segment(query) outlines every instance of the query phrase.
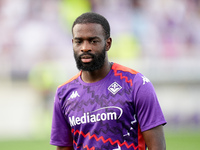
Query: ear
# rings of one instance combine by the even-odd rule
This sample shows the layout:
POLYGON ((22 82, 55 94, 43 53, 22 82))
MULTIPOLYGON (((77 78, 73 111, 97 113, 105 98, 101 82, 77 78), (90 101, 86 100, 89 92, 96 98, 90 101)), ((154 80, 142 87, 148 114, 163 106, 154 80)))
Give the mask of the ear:
POLYGON ((112 43, 112 38, 110 36, 106 41, 106 50, 107 52, 110 48, 112 43))

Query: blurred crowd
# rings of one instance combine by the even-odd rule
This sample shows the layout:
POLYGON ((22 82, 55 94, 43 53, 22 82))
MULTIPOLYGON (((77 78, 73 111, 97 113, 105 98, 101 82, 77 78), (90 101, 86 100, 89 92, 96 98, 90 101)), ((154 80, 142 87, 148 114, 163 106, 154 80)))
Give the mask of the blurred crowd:
MULTIPOLYGON (((22 126, 19 120, 24 123, 26 117, 30 119, 27 123, 31 122, 32 118, 28 115, 37 113, 41 102, 32 108, 32 103, 36 103, 41 99, 46 110, 52 110, 53 98, 57 86, 63 83, 74 75, 77 70, 75 64, 73 56, 71 38, 72 40, 71 25, 76 17, 85 12, 91 11, 99 13, 106 17, 110 23, 111 27, 111 35, 113 39, 113 43, 109 53, 110 60, 124 62, 137 71, 136 66, 142 67, 138 71, 144 73, 154 84, 159 96, 160 101, 163 106, 168 122, 173 121, 176 126, 180 122, 195 124, 198 128, 200 123, 199 98, 200 76, 200 0, 0 0, 0 89, 1 115, 8 114, 11 112, 10 117, 4 117, 5 126, 0 126, 0 132, 4 131, 24 131, 24 126, 31 126, 31 124, 22 126), (8 125, 13 125, 7 118, 13 117, 13 113, 18 114, 16 119, 19 124, 15 125, 16 129, 11 130, 8 125), (12 106, 14 111, 10 111, 12 106), (6 87, 7 82, 9 86, 6 87), (10 98, 8 97, 11 92, 10 98)), ((37 121, 40 127, 43 121, 37 121)), ((47 124, 50 124, 48 119, 47 124)))
MULTIPOLYGON (((56 66, 58 62, 62 62, 66 63, 73 60, 71 41, 71 25, 74 19, 83 12, 92 11, 102 14, 108 19, 111 25, 111 34, 114 40, 113 41, 112 51, 110 51, 110 56, 114 58, 121 59, 147 58, 152 59, 158 58, 163 59, 196 58, 200 56, 199 46, 200 44, 200 0, 112 0, 28 0, 0 0, 0 78, 22 79, 26 79, 30 76, 30 72, 35 69, 34 66, 48 65, 50 61, 56 66)), ((46 68, 48 73, 49 68, 46 68)))

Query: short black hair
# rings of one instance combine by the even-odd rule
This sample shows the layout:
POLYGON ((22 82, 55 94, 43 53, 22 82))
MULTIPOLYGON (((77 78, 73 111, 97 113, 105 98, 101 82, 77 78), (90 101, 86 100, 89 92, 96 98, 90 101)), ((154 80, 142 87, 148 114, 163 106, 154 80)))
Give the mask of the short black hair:
POLYGON ((81 24, 94 23, 99 24, 103 27, 105 35, 105 37, 107 40, 110 36, 110 27, 109 23, 106 18, 99 14, 92 12, 86 12, 88 13, 84 13, 77 18, 74 22, 72 26, 72 31, 73 33, 73 29, 76 24, 81 24))

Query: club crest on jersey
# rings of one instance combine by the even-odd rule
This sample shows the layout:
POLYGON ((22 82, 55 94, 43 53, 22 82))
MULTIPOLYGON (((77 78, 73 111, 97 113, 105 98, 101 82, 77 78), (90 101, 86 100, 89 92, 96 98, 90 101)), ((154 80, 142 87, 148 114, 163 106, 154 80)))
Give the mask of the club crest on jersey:
POLYGON ((122 88, 117 82, 113 82, 108 88, 108 89, 111 93, 115 95, 118 91, 122 89, 122 88))

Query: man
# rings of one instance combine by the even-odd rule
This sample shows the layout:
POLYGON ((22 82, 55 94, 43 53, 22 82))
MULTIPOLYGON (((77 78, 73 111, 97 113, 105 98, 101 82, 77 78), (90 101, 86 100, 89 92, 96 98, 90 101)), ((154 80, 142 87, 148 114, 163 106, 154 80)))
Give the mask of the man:
POLYGON ((57 92, 55 97, 53 117, 51 139, 51 144, 57 146, 57 150, 70 150, 74 149, 87 150, 123 150, 127 149, 134 150, 145 150, 147 146, 149 150, 165 150, 165 140, 163 130, 163 126, 166 122, 160 107, 153 87, 149 80, 139 72, 118 64, 109 62, 108 59, 107 52, 111 46, 112 40, 110 36, 110 27, 108 21, 102 16, 98 14, 89 12, 91 13, 84 13, 76 19, 72 27, 73 38, 72 40, 75 60, 76 60, 77 67, 80 71, 77 75, 62 85, 58 87, 57 92))

